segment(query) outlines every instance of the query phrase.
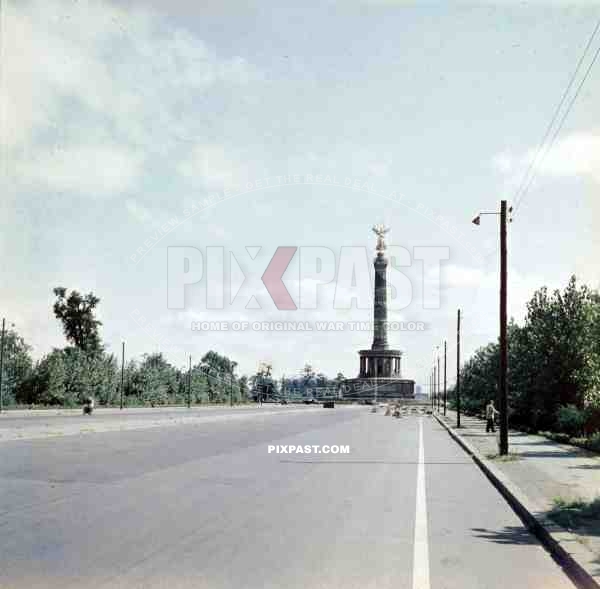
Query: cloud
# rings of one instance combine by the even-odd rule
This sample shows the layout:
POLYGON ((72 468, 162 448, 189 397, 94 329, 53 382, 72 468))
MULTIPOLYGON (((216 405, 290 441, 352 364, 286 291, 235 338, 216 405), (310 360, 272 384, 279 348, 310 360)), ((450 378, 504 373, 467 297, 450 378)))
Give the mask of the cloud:
POLYGON ((192 149, 177 165, 177 171, 188 182, 201 186, 209 191, 218 191, 226 189, 237 189, 242 183, 243 179, 247 174, 243 166, 225 153, 223 145, 197 144, 192 149))
POLYGON ((142 205, 133 198, 130 198, 125 201, 126 211, 138 222, 142 224, 149 224, 153 222, 153 216, 150 210, 142 205))
MULTIPOLYGON (((443 267, 441 278, 442 285, 449 288, 474 287, 479 287, 488 281, 490 277, 482 270, 478 268, 469 267, 452 264, 448 264, 443 267)), ((429 280, 436 276, 435 273, 429 272, 426 278, 429 280)))
MULTIPOLYGON (((563 177, 585 175, 600 183, 600 133, 580 132, 572 134, 555 144, 543 160, 539 162, 537 167, 540 173, 548 175, 563 177)), ((529 151, 525 158, 529 164, 535 156, 535 152, 529 151)))
POLYGON ((225 92, 244 86, 257 77, 257 71, 241 57, 221 58, 203 42, 184 30, 167 26, 159 14, 137 7, 127 9, 114 6, 102 0, 80 0, 76 2, 9 1, 3 7, 3 92, 0 96, 4 145, 11 168, 17 168, 22 180, 43 183, 45 177, 36 170, 38 163, 46 172, 47 186, 81 193, 89 191, 93 181, 100 180, 102 194, 131 190, 139 179, 139 168, 153 156, 165 159, 184 144, 202 135, 206 128, 203 112, 198 110, 199 102, 209 97, 215 100, 225 92), (109 151, 119 146, 111 157, 109 151), (56 157, 57 148, 63 154, 56 157))
POLYGON ((381 177, 385 177, 388 173, 388 169, 389 167, 387 162, 379 161, 370 161, 367 167, 368 176, 381 177))
POLYGON ((492 159, 492 164, 495 169, 503 174, 507 174, 513 170, 514 164, 514 159, 510 154, 506 153, 501 153, 496 155, 492 159))
POLYGON ((521 177, 531 164, 535 162, 535 174, 556 177, 568 177, 587 176, 600 184, 600 132, 577 132, 569 135, 555 143, 551 149, 547 151, 543 149, 538 153, 537 147, 528 149, 522 155, 505 152, 495 155, 492 159, 492 167, 504 175, 521 177))
POLYGON ((79 145, 69 147, 55 152, 43 153, 34 161, 21 163, 17 170, 17 176, 22 181, 34 186, 43 185, 47 188, 54 191, 92 194, 96 196, 113 196, 134 189, 141 174, 142 158, 126 148, 115 145, 79 145))
MULTIPOLYGON (((581 180, 586 179, 590 181, 581 195, 587 204, 579 225, 582 234, 587 233, 587 241, 585 247, 578 247, 573 255, 574 263, 572 270, 585 282, 599 288, 597 260, 600 255, 600 207, 598 197, 598 190, 600 186, 600 130, 573 132, 557 141, 550 151, 539 153, 535 167, 535 181, 543 179, 549 182, 559 179, 581 180)), ((504 176, 505 192, 513 192, 521 187, 525 172, 535 160, 538 147, 527 150, 520 154, 501 153, 492 158, 492 166, 504 176)))

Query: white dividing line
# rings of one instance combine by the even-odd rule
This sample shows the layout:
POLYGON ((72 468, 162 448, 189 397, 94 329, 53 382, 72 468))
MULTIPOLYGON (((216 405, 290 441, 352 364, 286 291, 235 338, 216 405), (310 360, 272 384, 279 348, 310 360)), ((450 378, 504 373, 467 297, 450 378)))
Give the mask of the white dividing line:
POLYGON ((416 510, 414 536, 413 584, 413 589, 430 589, 429 564, 428 534, 426 493, 425 469, 423 435, 423 423, 422 418, 419 418, 419 448, 417 477, 416 500, 416 510))

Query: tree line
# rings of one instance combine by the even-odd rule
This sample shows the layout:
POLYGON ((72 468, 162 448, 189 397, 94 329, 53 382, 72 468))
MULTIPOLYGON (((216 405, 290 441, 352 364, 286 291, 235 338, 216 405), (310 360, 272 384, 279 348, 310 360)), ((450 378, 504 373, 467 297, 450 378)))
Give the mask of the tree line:
MULTIPOLYGON (((528 303, 525 319, 520 325, 512 319, 508 326, 509 358, 508 384, 509 420, 511 426, 526 428, 533 431, 556 431, 575 436, 594 433, 600 430, 600 293, 584 285, 578 285, 573 275, 565 289, 549 292, 545 286, 536 291, 528 303)), ((489 399, 497 399, 499 367, 499 343, 494 342, 479 348, 460 370, 460 383, 461 405, 466 412, 480 413, 489 399)), ((455 403, 456 391, 452 388, 449 398, 455 403)))
POLYGON ((311 364, 305 364, 302 374, 289 377, 284 376, 278 381, 271 376, 271 364, 263 364, 250 380, 251 386, 251 395, 253 400, 270 400, 292 402, 300 402, 330 398, 339 398, 341 386, 346 377, 339 371, 335 379, 330 378, 322 372, 316 372, 311 364))
POLYGON ((235 375, 237 363, 229 358, 210 350, 189 369, 181 369, 169 363, 162 353, 144 354, 140 360, 130 360, 123 369, 123 388, 121 392, 121 366, 116 356, 106 350, 100 335, 101 322, 94 316, 100 299, 92 293, 84 295, 74 290, 69 293, 65 287, 56 287, 53 292, 56 298, 53 308, 55 316, 61 323, 68 345, 63 348, 55 348, 35 363, 31 357, 31 348, 10 324, 4 336, 4 360, 2 384, 4 405, 76 406, 91 396, 101 405, 119 405, 122 391, 124 405, 154 405, 194 403, 248 402, 251 398, 248 377, 235 375))

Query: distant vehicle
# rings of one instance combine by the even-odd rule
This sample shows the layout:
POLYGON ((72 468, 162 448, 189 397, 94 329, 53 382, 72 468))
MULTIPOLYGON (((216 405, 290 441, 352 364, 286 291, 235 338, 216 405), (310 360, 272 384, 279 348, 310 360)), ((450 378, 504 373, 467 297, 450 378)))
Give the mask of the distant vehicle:
POLYGON ((330 401, 324 401, 323 404, 323 408, 334 408, 335 406, 334 401, 328 400, 330 401))
POLYGON ((315 404, 317 401, 313 398, 309 398, 311 399, 306 399, 302 402, 305 404, 315 404))

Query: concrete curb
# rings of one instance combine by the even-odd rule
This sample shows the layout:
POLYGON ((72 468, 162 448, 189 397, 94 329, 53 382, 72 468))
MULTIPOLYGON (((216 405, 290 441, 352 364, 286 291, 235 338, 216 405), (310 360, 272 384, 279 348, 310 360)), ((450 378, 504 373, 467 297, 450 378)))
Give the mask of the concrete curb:
POLYGON ((574 583, 579 587, 585 589, 600 589, 600 578, 591 572, 592 565, 597 565, 594 554, 583 546, 578 540, 577 536, 564 529, 545 516, 542 510, 535 507, 532 503, 508 477, 489 461, 480 456, 479 452, 473 447, 438 416, 434 414, 435 418, 446 430, 449 434, 470 456, 527 527, 540 541, 545 548, 562 567, 574 583))

